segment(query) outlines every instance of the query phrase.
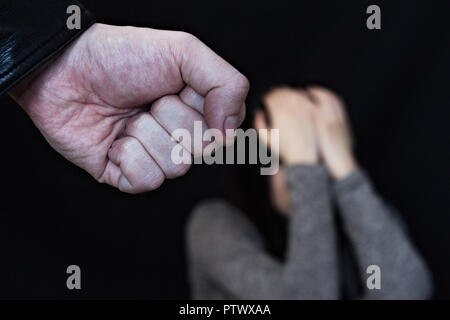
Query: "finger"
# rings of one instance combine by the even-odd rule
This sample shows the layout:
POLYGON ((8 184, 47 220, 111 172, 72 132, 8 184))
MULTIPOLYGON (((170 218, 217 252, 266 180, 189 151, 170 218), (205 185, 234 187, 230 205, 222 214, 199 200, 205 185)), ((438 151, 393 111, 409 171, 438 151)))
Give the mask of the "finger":
POLYGON ((107 165, 107 173, 105 177, 106 182, 118 188, 122 191, 132 193, 138 193, 153 190, 159 187, 164 182, 164 174, 156 163, 146 151, 139 141, 133 137, 124 137, 114 142, 108 153, 109 161, 107 165))
POLYGON ((269 128, 264 112, 261 110, 257 110, 255 114, 254 121, 254 126, 257 131, 258 131, 258 135, 262 142, 266 144, 266 145, 270 145, 270 136, 267 132, 265 135, 263 129, 269 129, 269 128))
POLYGON ((202 114, 204 113, 204 97, 197 93, 195 90, 188 86, 186 86, 179 94, 180 99, 187 105, 192 108, 194 109, 202 114))
POLYGON ((339 105, 342 104, 341 98, 337 96, 337 94, 326 88, 318 86, 310 86, 307 88, 307 92, 312 95, 317 102, 318 103, 326 103, 335 105, 339 105))
POLYGON ((282 115, 290 114, 293 112, 301 112, 304 110, 308 110, 313 108, 312 103, 305 92, 305 91, 297 89, 293 89, 288 87, 280 87, 271 91, 263 97, 263 101, 266 107, 269 117, 274 123, 278 122, 275 120, 282 115))
POLYGON ((236 129, 243 121, 245 114, 245 100, 248 92, 249 86, 248 80, 233 67, 200 41, 193 36, 184 34, 182 43, 184 44, 182 59, 180 59, 180 68, 183 79, 186 83, 200 95, 205 97, 204 106, 204 116, 209 128, 214 128, 218 129, 224 133, 226 129, 236 129))
POLYGON ((171 179, 184 175, 190 169, 190 162, 175 163, 172 158, 172 152, 178 144, 169 134, 151 115, 150 113, 144 112, 131 118, 127 123, 125 131, 126 134, 135 138, 139 141, 151 157, 153 158, 164 173, 165 177, 171 179))
POLYGON ((345 108, 345 104, 340 96, 330 90, 326 89, 327 88, 315 87, 319 90, 322 91, 325 96, 327 96, 330 102, 329 102, 333 107, 336 115, 336 119, 345 126, 351 145, 354 146, 355 140, 354 142, 354 137, 347 112, 345 108))
POLYGON ((268 117, 269 115, 270 123, 273 125, 275 121, 277 112, 276 113, 277 106, 282 106, 282 100, 281 100, 283 93, 287 92, 287 88, 285 87, 281 87, 273 89, 263 96, 263 103, 267 112, 268 117))
POLYGON ((340 117, 334 96, 330 91, 324 88, 316 86, 308 87, 308 92, 315 104, 319 109, 319 114, 323 115, 325 121, 331 121, 335 119, 340 117))
POLYGON ((346 110, 345 109, 345 104, 342 99, 338 95, 334 95, 335 102, 336 104, 336 108, 342 121, 347 122, 348 119, 346 110))
POLYGON ((298 100, 297 103, 299 106, 303 106, 310 109, 314 109, 315 107, 313 102, 310 97, 308 92, 306 90, 302 89, 295 89, 297 95, 296 98, 298 100))
POLYGON ((187 105, 176 95, 170 95, 162 98, 154 102, 151 107, 150 111, 152 115, 163 128, 171 135, 178 129, 185 129, 190 139, 179 139, 179 136, 173 136, 179 143, 195 157, 201 156, 203 150, 207 143, 202 142, 204 133, 208 128, 202 115, 187 105), (197 142, 198 139, 201 142, 197 142))

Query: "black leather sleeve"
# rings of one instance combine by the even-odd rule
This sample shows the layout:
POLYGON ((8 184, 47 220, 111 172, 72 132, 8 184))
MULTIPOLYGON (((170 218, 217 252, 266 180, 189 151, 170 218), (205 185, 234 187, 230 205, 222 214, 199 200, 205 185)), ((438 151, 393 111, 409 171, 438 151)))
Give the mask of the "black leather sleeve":
POLYGON ((24 78, 63 49, 94 23, 96 18, 77 1, 71 0, 0 0, 0 96, 5 93, 24 78), (71 14, 66 12, 69 5, 78 5, 81 10, 81 29, 68 30, 67 21, 71 14))

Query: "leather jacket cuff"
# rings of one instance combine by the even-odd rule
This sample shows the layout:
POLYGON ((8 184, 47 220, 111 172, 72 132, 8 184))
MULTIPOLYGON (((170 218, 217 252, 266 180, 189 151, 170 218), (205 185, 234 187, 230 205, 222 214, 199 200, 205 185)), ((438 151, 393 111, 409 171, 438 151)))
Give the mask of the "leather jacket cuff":
POLYGON ((95 21, 94 16, 77 1, 71 0, 0 0, 0 95, 4 94, 30 74, 61 51, 92 25, 95 21), (69 29, 66 22, 73 13, 67 13, 67 8, 72 5, 77 5, 80 9, 80 29, 69 29))

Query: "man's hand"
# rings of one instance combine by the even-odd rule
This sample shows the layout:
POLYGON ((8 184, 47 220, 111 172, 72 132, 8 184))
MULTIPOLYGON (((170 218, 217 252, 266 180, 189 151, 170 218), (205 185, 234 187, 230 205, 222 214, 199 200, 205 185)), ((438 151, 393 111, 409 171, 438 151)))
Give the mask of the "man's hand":
POLYGON ((53 148, 65 157, 91 174, 97 181, 107 183, 123 191, 133 193, 148 191, 159 187, 166 178, 172 178, 182 175, 190 168, 187 164, 175 165, 171 160, 171 151, 176 142, 171 139, 171 132, 177 128, 185 128, 193 132, 193 120, 205 121, 205 126, 223 131, 229 128, 238 128, 245 116, 245 100, 249 86, 246 78, 197 39, 187 33, 128 27, 119 27, 95 24, 60 55, 36 73, 11 90, 10 94, 25 110, 53 148))

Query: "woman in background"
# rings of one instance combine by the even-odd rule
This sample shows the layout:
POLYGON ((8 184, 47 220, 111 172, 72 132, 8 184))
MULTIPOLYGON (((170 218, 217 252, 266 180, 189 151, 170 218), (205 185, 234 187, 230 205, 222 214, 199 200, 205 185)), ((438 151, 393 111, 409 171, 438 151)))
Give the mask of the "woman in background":
POLYGON ((425 263, 409 239, 403 226, 395 212, 376 194, 366 173, 359 167, 353 155, 350 129, 342 101, 327 89, 316 87, 301 90, 282 87, 270 91, 263 100, 267 113, 260 110, 255 114, 254 125, 256 129, 279 128, 279 152, 283 165, 277 174, 269 177, 269 195, 272 205, 281 213, 287 216, 288 224, 285 259, 278 259, 266 249, 262 234, 240 209, 223 200, 216 199, 203 202, 194 209, 187 228, 187 249, 189 265, 189 273, 193 297, 197 299, 339 299, 349 270, 343 263, 345 257, 338 236, 336 218, 332 210, 334 202, 339 210, 343 231, 349 240, 356 262, 359 286, 363 291, 348 298, 379 299, 424 299, 430 297, 432 289, 431 277, 425 263), (368 276, 367 269, 371 265, 379 266, 381 288, 370 290, 366 284, 368 276))

